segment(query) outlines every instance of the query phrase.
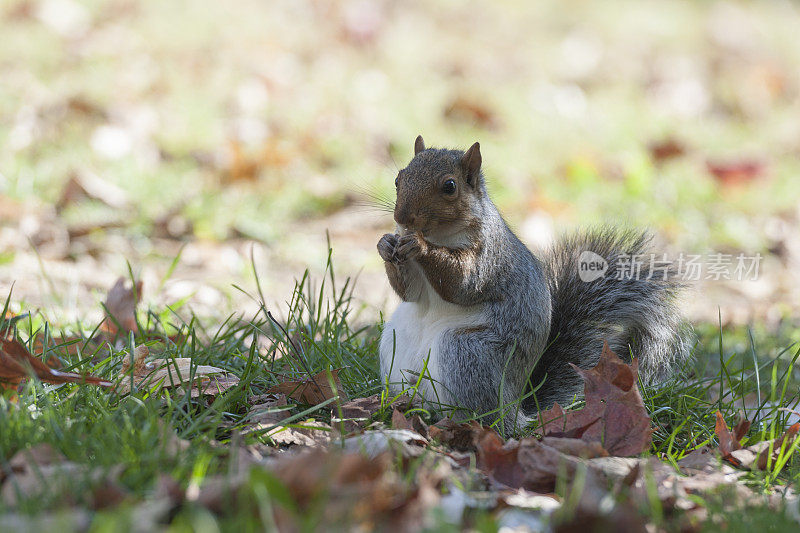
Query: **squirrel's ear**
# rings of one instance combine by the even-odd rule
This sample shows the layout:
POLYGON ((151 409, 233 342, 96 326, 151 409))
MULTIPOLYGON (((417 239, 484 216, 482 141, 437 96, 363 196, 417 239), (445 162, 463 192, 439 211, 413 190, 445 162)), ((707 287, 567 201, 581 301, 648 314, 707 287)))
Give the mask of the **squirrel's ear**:
POLYGON ((425 146, 424 141, 421 135, 418 135, 415 141, 414 149, 415 151, 415 156, 425 149, 425 146))
POLYGON ((482 160, 479 143, 475 142, 465 153, 462 157, 460 163, 465 179, 470 186, 475 187, 479 178, 482 160))

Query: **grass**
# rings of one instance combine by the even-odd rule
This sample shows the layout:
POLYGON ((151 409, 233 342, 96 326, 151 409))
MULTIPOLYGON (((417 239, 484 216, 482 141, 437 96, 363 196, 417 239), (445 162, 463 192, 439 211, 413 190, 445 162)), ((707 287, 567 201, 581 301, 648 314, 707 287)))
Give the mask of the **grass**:
MULTIPOLYGON (((39 12, 40 2, 12 0, 2 5, 4 83, 0 87, 0 200, 10 199, 0 218, 11 227, 29 210, 60 236, 69 229, 97 226, 58 257, 69 264, 89 253, 100 257, 97 274, 116 270, 109 262, 124 255, 140 269, 154 263, 171 272, 174 248, 152 238, 162 217, 183 219, 189 229, 179 237, 193 244, 244 237, 268 244, 279 264, 299 257, 308 265, 308 242, 294 236, 298 224, 346 208, 345 216, 319 223, 364 239, 350 249, 361 252, 379 231, 363 231, 352 205, 357 188, 391 196, 394 173, 410 157, 413 137, 422 132, 429 143, 466 146, 480 139, 492 195, 515 228, 541 215, 556 228, 617 220, 655 227, 679 250, 777 254, 775 227, 785 224, 787 236, 797 225, 796 91, 800 60, 796 44, 797 8, 784 3, 583 3, 564 10, 559 2, 462 5, 456 2, 403 5, 375 2, 375 35, 352 34, 350 4, 296 8, 283 3, 245 2, 235 10, 201 3, 92 0, 72 3, 88 24, 65 31, 39 12), (121 210, 89 197, 53 209, 72 174, 90 172, 123 189, 128 206, 121 210), (737 185, 725 184, 708 173, 706 160, 738 161, 765 161, 766 175, 737 185), (673 137, 687 152, 666 162, 651 156, 647 145, 673 137), (128 152, 111 155, 95 146, 109 128, 133 142, 128 152), (700 91, 708 105, 689 114, 671 105, 687 86, 700 91), (719 34, 741 35, 735 51, 719 34), (121 241, 137 244, 126 252, 121 241)), ((13 454, 36 443, 49 442, 71 461, 107 472, 124 463, 119 481, 132 496, 123 507, 92 514, 92 529, 113 531, 141 518, 137 501, 153 499, 159 474, 170 474, 184 489, 232 468, 231 444, 248 424, 248 398, 281 381, 335 368, 350 399, 384 392, 376 356, 380 324, 352 299, 353 283, 335 277, 330 261, 325 275, 313 280, 305 273, 283 310, 265 308, 262 288, 249 297, 261 306, 257 314, 212 321, 195 316, 182 302, 138 313, 140 334, 112 346, 91 344, 96 324, 60 320, 73 303, 49 274, 51 258, 32 247, 10 247, 0 253, 5 278, 31 282, 29 255, 36 254, 42 280, 22 297, 36 299, 44 286, 59 308, 49 314, 33 313, 13 325, 37 356, 57 356, 68 369, 114 378, 135 344, 146 343, 155 355, 226 368, 241 378, 240 385, 209 401, 143 390, 124 398, 91 387, 27 384, 15 403, 0 397, 0 463, 5 469, 13 454), (174 435, 192 444, 180 452, 164 444, 174 435), (63 344, 54 331, 81 337, 63 344)), ((786 319, 778 331, 700 324, 694 359, 674 381, 642 392, 656 427, 651 454, 673 464, 698 447, 715 444, 715 414, 719 409, 730 426, 740 412, 755 419, 746 443, 775 438, 798 405, 798 323, 786 319)), ((250 478, 245 498, 220 515, 191 504, 172 517, 172 529, 270 528, 273 506, 294 507, 274 478, 250 478)), ((97 480, 75 475, 51 493, 21 499, 18 511, 31 516, 70 507, 63 494, 86 498, 97 480)), ((784 518, 766 509, 735 511, 709 499, 709 527, 749 528, 784 518)), ((746 474, 745 483, 764 491, 798 482, 798 454, 790 447, 767 472, 746 474)), ((291 405, 281 425, 301 425, 310 418, 327 422, 342 402, 338 399, 323 406, 291 405)), ((465 520, 477 531, 497 528, 495 516, 474 510, 465 520)), ((321 510, 294 513, 309 530, 320 523, 321 510)), ((268 428, 245 437, 246 444, 270 444, 268 428)), ((356 259, 348 267, 382 270, 374 253, 370 263, 356 259)), ((406 480, 418 466, 394 465, 406 480)), ((385 406, 374 418, 388 423, 392 411, 385 406)), ((438 526, 461 529, 442 518, 438 526)))
MULTIPOLYGON (((145 390, 122 397, 94 387, 69 385, 57 387, 35 382, 27 383, 15 402, 0 398, 0 463, 5 469, 14 453, 41 442, 49 443, 69 460, 109 475, 124 464, 118 482, 131 494, 124 505, 92 514, 92 528, 98 531, 113 530, 138 518, 135 502, 153 497, 160 474, 168 474, 185 488, 236 466, 231 441, 244 438, 246 444, 271 443, 265 430, 242 437, 237 431, 247 425, 248 396, 263 392, 288 376, 299 377, 325 370, 339 369, 343 391, 350 399, 382 392, 377 360, 378 327, 353 309, 351 280, 338 281, 329 260, 327 274, 316 286, 306 274, 298 282, 282 324, 263 306, 255 317, 232 316, 213 329, 179 308, 139 314, 139 328, 150 340, 132 337, 118 346, 107 345, 90 352, 55 343, 50 335, 51 327, 43 317, 33 314, 13 323, 18 336, 33 346, 34 338, 48 337, 46 352, 58 355, 67 369, 115 378, 133 343, 146 342, 152 352, 166 358, 191 357, 196 363, 223 367, 241 378, 239 385, 209 401, 193 399, 187 394, 150 394, 145 390), (178 437, 191 443, 184 448, 177 446, 178 437)), ((655 427, 651 454, 673 464, 698 446, 715 446, 714 425, 715 411, 720 410, 731 426, 739 411, 754 421, 745 444, 777 437, 785 428, 790 409, 797 410, 799 376, 795 364, 800 352, 794 344, 783 348, 762 339, 758 345, 748 331, 698 326, 698 339, 694 361, 684 368, 679 378, 657 388, 646 388, 643 395, 655 427)), ((287 501, 286 489, 264 472, 251 475, 241 498, 227 512, 214 515, 200 505, 187 505, 171 520, 173 531, 209 528, 269 529, 273 506, 295 510, 308 530, 319 528, 322 510, 298 512, 296 502, 287 501)), ((49 489, 20 500, 15 512, 38 517, 75 505, 86 505, 98 478, 87 473, 66 478, 49 489)), ((747 473, 743 482, 764 492, 800 481, 800 464, 795 443, 765 472, 747 473)), ((310 418, 328 421, 341 402, 340 398, 316 407, 297 405, 287 411, 283 425, 297 425, 310 418)), ((487 512, 473 512, 470 519, 480 529, 492 530, 497 524, 487 512)), ((401 460, 393 467, 412 480, 418 467, 401 460)), ((707 501, 710 517, 718 513, 730 524, 733 518, 714 501, 707 501)), ((741 511, 749 524, 763 511, 741 511)), ((374 417, 388 423, 391 413, 387 407, 374 417)), ((71 328, 87 337, 89 332, 78 326, 71 328)), ((658 515, 656 505, 644 514, 658 515)))

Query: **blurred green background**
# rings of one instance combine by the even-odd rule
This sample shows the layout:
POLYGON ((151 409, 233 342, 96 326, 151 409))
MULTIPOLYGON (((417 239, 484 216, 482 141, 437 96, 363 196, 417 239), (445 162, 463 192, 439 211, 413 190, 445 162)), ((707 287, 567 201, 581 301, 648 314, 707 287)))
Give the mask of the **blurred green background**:
POLYGON ((250 304, 231 284, 252 288, 251 255, 270 298, 284 302, 304 268, 323 269, 329 233, 339 276, 361 275, 355 292, 368 306, 371 321, 393 301, 374 244, 392 225, 391 216, 369 204, 369 195, 392 197, 394 175, 411 157, 414 137, 421 132, 430 146, 465 146, 480 140, 490 191, 509 221, 531 246, 543 246, 557 233, 582 225, 610 222, 654 228, 665 252, 764 254, 759 279, 753 282, 700 282, 686 309, 694 319, 776 326, 796 320, 800 291, 792 275, 800 265, 800 48, 797 44, 800 10, 798 2, 551 1, 543 2, 299 1, 152 1, 3 0, 0 10, 0 291, 4 297, 14 282, 14 298, 21 305, 48 308, 68 322, 91 313, 100 294, 128 267, 145 280, 145 300, 155 304, 187 302, 201 314, 221 314, 250 304))

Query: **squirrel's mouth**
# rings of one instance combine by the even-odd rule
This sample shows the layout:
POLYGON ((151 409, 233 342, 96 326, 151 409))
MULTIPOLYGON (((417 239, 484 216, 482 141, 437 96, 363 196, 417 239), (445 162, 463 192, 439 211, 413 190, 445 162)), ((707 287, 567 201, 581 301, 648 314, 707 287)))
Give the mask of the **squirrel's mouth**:
POLYGON ((416 233, 420 233, 423 237, 426 235, 426 231, 422 228, 418 228, 406 225, 407 226, 397 225, 396 231, 400 236, 416 233))

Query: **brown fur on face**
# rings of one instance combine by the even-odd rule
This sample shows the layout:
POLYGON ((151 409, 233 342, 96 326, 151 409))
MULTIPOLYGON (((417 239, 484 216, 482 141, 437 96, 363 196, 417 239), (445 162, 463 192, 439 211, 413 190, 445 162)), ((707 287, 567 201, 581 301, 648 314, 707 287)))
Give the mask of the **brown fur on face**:
POLYGON ((397 174, 397 196, 394 212, 394 218, 404 233, 420 232, 426 237, 447 237, 458 234, 474 224, 480 198, 486 194, 480 170, 481 157, 478 142, 466 151, 425 148, 421 137, 418 137, 415 146, 416 155, 407 166, 397 174), (447 180, 452 180, 455 184, 455 193, 447 194, 444 190, 447 180))

